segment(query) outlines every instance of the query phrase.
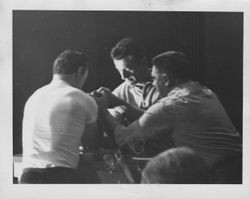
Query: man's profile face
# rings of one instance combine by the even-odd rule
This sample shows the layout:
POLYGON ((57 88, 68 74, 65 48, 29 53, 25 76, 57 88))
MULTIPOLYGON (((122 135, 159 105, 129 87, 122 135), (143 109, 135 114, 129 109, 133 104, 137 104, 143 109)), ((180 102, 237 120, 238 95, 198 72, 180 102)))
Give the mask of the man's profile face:
POLYGON ((152 68, 151 75, 153 81, 153 85, 155 86, 157 90, 160 94, 161 97, 165 97, 166 93, 167 93, 169 81, 166 74, 162 73, 157 67, 153 66, 152 68))
POLYGON ((141 75, 139 69, 140 66, 138 64, 131 55, 128 56, 122 59, 118 60, 115 59, 113 60, 116 68, 120 74, 120 75, 123 81, 124 80, 130 85, 136 84, 141 78, 141 75))

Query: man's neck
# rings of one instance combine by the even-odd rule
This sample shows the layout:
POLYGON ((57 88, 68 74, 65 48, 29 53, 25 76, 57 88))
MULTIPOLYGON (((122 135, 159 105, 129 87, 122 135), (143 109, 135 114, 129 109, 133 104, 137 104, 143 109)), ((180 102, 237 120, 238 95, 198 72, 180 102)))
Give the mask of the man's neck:
POLYGON ((174 86, 174 87, 178 87, 191 81, 190 79, 185 79, 183 80, 177 80, 174 86))
POLYGON ((166 91, 162 97, 165 97, 172 91, 176 88, 181 86, 182 85, 187 83, 191 81, 192 80, 186 79, 184 80, 176 80, 174 84, 173 85, 168 87, 166 90, 166 91))
POLYGON ((54 74, 53 77, 53 81, 56 80, 60 80, 64 81, 73 87, 74 87, 78 88, 74 78, 72 74, 68 75, 62 74, 54 74))

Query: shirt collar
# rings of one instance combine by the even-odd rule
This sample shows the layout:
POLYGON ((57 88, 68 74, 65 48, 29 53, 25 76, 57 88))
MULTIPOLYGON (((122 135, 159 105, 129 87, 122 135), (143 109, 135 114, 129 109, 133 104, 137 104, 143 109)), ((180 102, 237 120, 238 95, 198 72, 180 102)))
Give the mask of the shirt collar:
POLYGON ((131 85, 131 86, 141 89, 143 89, 145 85, 145 83, 135 83, 137 84, 131 85))
POLYGON ((200 84, 197 82, 191 81, 187 81, 189 82, 185 82, 180 84, 174 88, 169 92, 167 96, 178 95, 178 96, 180 95, 184 96, 182 95, 186 95, 190 93, 190 91, 195 89, 196 88, 200 87, 200 84))

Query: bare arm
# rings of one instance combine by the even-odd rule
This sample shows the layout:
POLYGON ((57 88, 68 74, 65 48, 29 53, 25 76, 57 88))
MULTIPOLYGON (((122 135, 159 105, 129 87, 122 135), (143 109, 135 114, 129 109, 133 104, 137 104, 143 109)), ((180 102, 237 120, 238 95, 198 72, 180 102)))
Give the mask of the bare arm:
POLYGON ((115 141, 115 139, 114 132, 116 127, 122 124, 119 122, 113 117, 112 116, 107 109, 103 108, 104 107, 99 107, 99 111, 100 117, 104 125, 104 129, 107 134, 115 141))
POLYGON ((124 112, 124 117, 128 119, 128 120, 132 122, 138 119, 143 115, 144 111, 144 110, 141 109, 133 106, 126 102, 127 101, 121 100, 120 105, 123 106, 124 112))
POLYGON ((99 109, 100 116, 104 124, 105 131, 119 146, 123 146, 123 145, 132 143, 132 140, 137 137, 141 137, 143 136, 142 132, 143 132, 139 125, 138 126, 138 121, 136 121, 127 127, 124 126, 120 123, 114 118, 111 115, 106 109, 102 108, 99 109))
POLYGON ((141 138, 152 137, 166 129, 166 133, 168 132, 167 129, 171 129, 170 127, 175 123, 175 119, 177 114, 174 107, 170 106, 166 109, 162 103, 157 103, 151 107, 137 120, 126 127, 122 125, 118 122, 110 115, 108 111, 103 108, 100 110, 101 116, 102 121, 103 119, 104 125, 106 130, 119 146, 124 146, 122 145, 128 144, 136 138, 141 137, 141 138))
MULTIPOLYGON (((151 132, 154 128, 152 123, 151 125, 150 118, 152 117, 144 117, 145 113, 142 112, 144 111, 138 111, 133 112, 134 108, 128 104, 123 102, 123 101, 116 97, 111 99, 109 93, 105 92, 102 92, 100 96, 93 96, 95 99, 98 105, 99 109, 99 115, 104 125, 105 131, 119 146, 124 146, 122 145, 129 144, 135 138, 148 136, 151 135, 151 132), (140 119, 138 119, 127 127, 126 127, 119 122, 108 112, 107 107, 112 107, 112 105, 119 105, 117 104, 122 105, 126 104, 128 109, 129 109, 128 112, 136 114, 136 112, 139 114, 134 117, 139 117, 140 119), (142 117, 143 118, 145 118, 142 126, 139 122, 142 117), (148 126, 148 122, 150 124, 148 128, 144 128, 144 125, 148 126)), ((148 114, 151 116, 151 113, 148 114)))
POLYGON ((107 95, 109 99, 109 108, 113 108, 118 106, 122 106, 122 108, 124 111, 124 117, 128 119, 130 121, 134 121, 138 119, 144 112, 144 111, 137 107, 135 107, 131 105, 122 99, 121 99, 117 97, 113 94, 112 93, 109 89, 102 87, 98 89, 98 92, 107 95))
POLYGON ((88 124, 86 125, 85 132, 83 134, 82 139, 81 137, 82 144, 84 148, 87 148, 91 150, 98 148, 98 146, 100 146, 102 139, 103 135, 103 131, 101 127, 98 122, 93 122, 95 123, 88 124))

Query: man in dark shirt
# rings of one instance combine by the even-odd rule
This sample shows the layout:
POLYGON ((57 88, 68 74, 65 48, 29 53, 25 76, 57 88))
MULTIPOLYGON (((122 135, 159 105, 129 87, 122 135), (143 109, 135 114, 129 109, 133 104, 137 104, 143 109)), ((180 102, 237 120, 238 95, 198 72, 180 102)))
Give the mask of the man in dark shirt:
MULTIPOLYGON (((161 99, 142 114, 140 118, 126 127, 122 125, 118 122, 106 111, 104 102, 111 101, 115 101, 111 103, 116 103, 117 99, 102 91, 102 97, 96 99, 99 105, 99 109, 107 131, 115 139, 117 144, 121 146, 125 144, 133 142, 133 140, 140 138, 147 140, 151 140, 151 150, 156 154, 167 149, 166 145, 169 134, 174 138, 176 147, 188 147, 195 151, 204 159, 210 170, 212 170, 220 164, 228 160, 233 161, 241 157, 242 148, 240 136, 230 120, 218 98, 211 90, 191 80, 190 66, 189 62, 183 53, 174 51, 169 51, 155 57, 152 61, 153 63, 152 74, 153 82, 160 94, 161 99)), ((237 162, 240 164, 236 164, 237 171, 241 170, 240 161, 237 162)), ((225 176, 229 175, 230 171, 223 174, 225 176)), ((230 183, 229 181, 223 181, 230 183)))

